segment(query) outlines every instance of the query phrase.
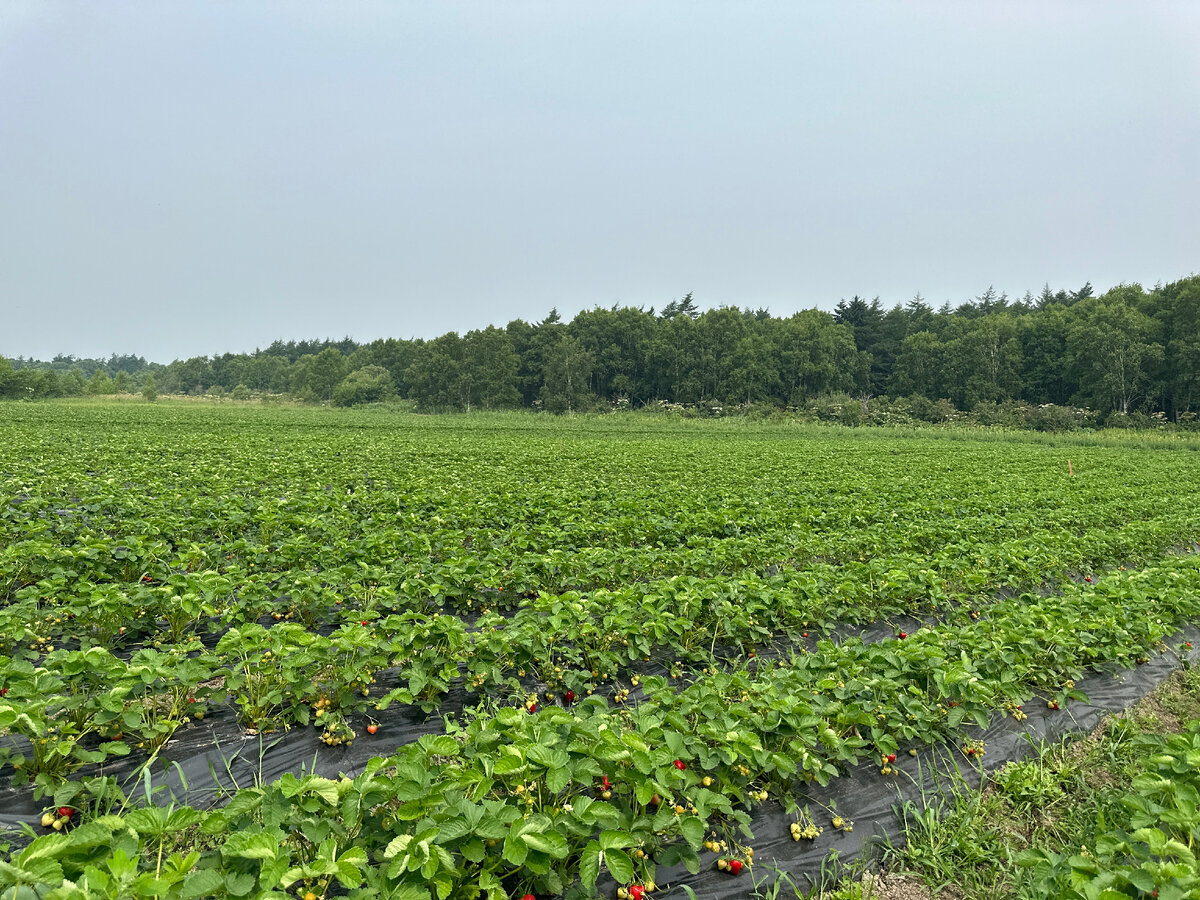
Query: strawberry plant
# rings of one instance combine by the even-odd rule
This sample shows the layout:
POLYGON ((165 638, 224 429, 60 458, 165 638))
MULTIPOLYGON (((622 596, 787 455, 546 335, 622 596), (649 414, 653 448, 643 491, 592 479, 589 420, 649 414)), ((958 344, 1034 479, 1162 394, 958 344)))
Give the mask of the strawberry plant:
MULTIPOLYGON (((700 866, 699 851, 751 868, 743 831, 756 804, 778 800, 793 815, 801 841, 853 826, 832 812, 819 824, 796 801, 807 783, 827 784, 868 761, 890 776, 913 748, 943 741, 978 755, 978 729, 1006 715, 1019 725, 1032 698, 1068 715, 1084 673, 1151 660, 1179 626, 1200 616, 1196 559, 1161 552, 1196 538, 1200 473, 1182 454, 1089 447, 1088 478, 1062 479, 1051 446, 883 435, 809 438, 784 432, 631 434, 605 422, 570 431, 545 418, 521 425, 291 410, 90 409, 47 406, 8 409, 0 500, 0 728, 14 782, 33 782, 61 833, 9 858, 13 887, 84 879, 99 892, 253 895, 425 891, 441 900, 473 891, 548 896, 610 876, 630 897, 651 892, 659 865, 700 866), (471 720, 399 748, 345 780, 290 776, 240 791, 210 811, 139 810, 89 767, 128 752, 140 766, 195 720, 226 703, 255 732, 311 727, 326 744, 345 744, 405 706, 431 713, 460 689, 480 705, 471 720), (856 627, 874 623, 882 640, 855 638, 856 627)), ((1138 785, 1150 815, 1180 816, 1181 794, 1149 780, 1138 785)), ((1160 864, 1145 835, 1102 865, 1160 864)))

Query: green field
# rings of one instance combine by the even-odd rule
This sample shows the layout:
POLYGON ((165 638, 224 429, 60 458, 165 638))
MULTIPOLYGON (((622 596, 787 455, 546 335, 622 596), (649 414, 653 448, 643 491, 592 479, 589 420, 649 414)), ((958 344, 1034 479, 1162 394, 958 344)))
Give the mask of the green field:
POLYGON ((0 408, 0 724, 6 747, 0 778, 46 809, 46 830, 27 850, 17 836, 0 887, 25 885, 24 896, 266 896, 353 894, 410 898, 590 894, 599 874, 623 885, 653 883, 656 865, 752 864, 745 824, 759 803, 780 803, 807 827, 805 792, 873 759, 887 778, 895 755, 945 741, 975 757, 978 729, 1034 700, 1068 711, 1084 672, 1143 661, 1200 613, 1200 568, 1183 550, 1200 538, 1200 458, 1190 444, 1099 436, 1065 441, 990 432, 887 432, 729 422, 681 423, 647 417, 422 416, 315 409, 128 404, 7 404, 0 408), (208 808, 144 806, 142 774, 163 769, 173 741, 232 720, 257 734, 311 733, 315 753, 345 754, 347 779, 288 776, 245 787, 208 808), (396 722, 439 711, 449 701, 467 708, 417 741, 398 747, 396 722), (868 626, 870 638, 827 639, 868 626))

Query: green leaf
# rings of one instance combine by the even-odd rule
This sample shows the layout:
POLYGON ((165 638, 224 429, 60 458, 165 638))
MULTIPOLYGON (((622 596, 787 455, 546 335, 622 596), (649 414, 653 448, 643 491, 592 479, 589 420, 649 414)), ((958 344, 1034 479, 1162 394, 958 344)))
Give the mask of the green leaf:
POLYGON ((418 742, 427 755, 454 756, 458 754, 460 746, 454 738, 448 735, 441 735, 433 736, 425 735, 418 742))
POLYGON ((603 830, 599 836, 599 845, 602 850, 621 849, 631 846, 635 842, 633 836, 623 831, 611 830, 603 830))
POLYGON ((479 889, 487 893, 489 900, 508 900, 508 894, 499 878, 489 870, 484 870, 479 877, 479 889))
POLYGON ((204 869, 189 873, 185 878, 183 883, 179 890, 179 895, 183 900, 187 900, 216 892, 224 883, 220 873, 212 869, 204 869))
POLYGON ((493 770, 496 775, 500 776, 512 774, 525 770, 527 767, 525 763, 521 758, 519 754, 509 753, 503 753, 495 762, 493 770))
POLYGON ((546 774, 546 781, 547 789, 552 793, 557 794, 566 788, 570 781, 570 769, 564 766, 564 767, 549 769, 546 774))
POLYGON ((486 847, 481 839, 475 838, 460 846, 458 849, 464 859, 472 863, 478 863, 486 856, 486 847))
POLYGON ((356 888, 362 881, 362 867, 367 864, 367 858, 366 851, 360 847, 350 847, 337 858, 337 879, 345 888, 356 888))
POLYGON ((664 848, 656 857, 657 863, 665 867, 675 866, 682 863, 690 873, 695 874, 699 872, 700 859, 697 853, 687 844, 674 843, 664 848))
POLYGON ((581 855, 579 865, 581 884, 589 891, 593 891, 599 876, 601 858, 603 853, 598 842, 593 841, 589 843, 581 855))
POLYGON ((654 762, 649 753, 639 750, 634 750, 631 755, 631 759, 637 771, 644 775, 648 775, 654 772, 655 766, 654 762))
POLYGON ((319 797, 330 806, 336 806, 339 796, 338 783, 330 779, 314 776, 309 776, 304 779, 303 786, 304 793, 312 793, 319 797))
POLYGON ((164 809, 152 806, 135 809, 129 812, 126 818, 127 825, 135 831, 142 835, 157 836, 163 834, 167 829, 168 812, 164 809))
POLYGON ((432 880, 437 896, 441 900, 445 900, 452 894, 454 887, 454 880, 447 872, 439 872, 432 880))
POLYGON ((105 845, 112 841, 113 833, 109 827, 97 821, 90 821, 84 823, 73 830, 69 837, 72 851, 77 851, 105 845))
POLYGON ((681 833, 692 849, 697 850, 702 846, 704 841, 705 827, 704 821, 695 816, 690 816, 681 820, 680 825, 681 833))
POLYGON ((528 844, 523 840, 521 834, 514 829, 505 837, 503 848, 503 859, 515 866, 520 866, 524 864, 528 855, 528 844))
POLYGON ((1132 885, 1141 891, 1148 894, 1155 889, 1155 878, 1151 873, 1143 869, 1138 868, 1127 870, 1123 873, 1130 883, 1132 885))
POLYGON ((396 836, 391 840, 383 852, 383 858, 389 860, 401 853, 406 851, 414 836, 407 834, 396 836))
POLYGON ((602 827, 607 826, 613 827, 619 825, 621 821, 621 814, 612 804, 601 801, 596 801, 588 807, 588 817, 594 823, 602 827))
POLYGON ((677 758, 683 755, 685 744, 682 736, 678 733, 674 731, 664 731, 663 736, 665 742, 672 755, 677 758))
POLYGON ((190 807, 181 807, 181 808, 173 810, 168 818, 167 825, 168 830, 173 831, 183 830, 199 823, 201 819, 201 815, 199 811, 190 807))
POLYGON ((253 874, 236 872, 227 872, 224 879, 226 890, 233 896, 238 897, 246 895, 254 888, 257 879, 253 874))
MULTIPOLYGON (((539 752, 536 762, 550 769, 565 769, 569 767, 570 763, 570 758, 567 752, 561 748, 555 748, 549 752, 539 752)), ((533 755, 533 750, 531 750, 531 758, 533 755)), ((533 749, 542 749, 536 747, 533 749)))
POLYGON ((438 834, 436 839, 438 843, 445 844, 452 843, 471 833, 473 829, 471 824, 464 818, 459 817, 446 820, 440 823, 438 834))
POLYGON ((57 857, 66 851, 72 842, 68 835, 61 833, 50 833, 37 838, 20 854, 19 858, 21 865, 26 865, 38 859, 51 858, 57 857))
POLYGON ((532 849, 558 859, 565 858, 569 852, 566 838, 554 831, 548 831, 540 833, 528 832, 523 832, 520 838, 532 849))
POLYGON ((617 882, 624 885, 631 883, 633 876, 633 863, 628 854, 623 850, 613 849, 604 852, 604 864, 617 882))
POLYGON ((222 856, 226 857, 257 860, 268 860, 276 858, 279 847, 278 841, 270 835, 260 832, 253 833, 241 832, 233 832, 227 838, 221 849, 222 856))

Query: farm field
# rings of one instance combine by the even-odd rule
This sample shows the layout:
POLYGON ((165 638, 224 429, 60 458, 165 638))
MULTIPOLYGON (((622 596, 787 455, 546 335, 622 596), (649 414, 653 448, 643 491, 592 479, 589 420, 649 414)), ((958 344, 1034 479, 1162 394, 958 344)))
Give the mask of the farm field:
POLYGON ((1068 714, 1087 672, 1133 666, 1166 651, 1179 626, 1200 619, 1200 568, 1190 551, 1200 536, 1200 455, 1185 446, 1091 445, 777 426, 711 427, 623 419, 516 416, 423 417, 372 412, 203 406, 10 404, 0 410, 0 820, 11 827, 0 889, 18 896, 225 896, 544 897, 621 891, 638 900, 665 870, 681 866, 751 883, 754 809, 775 803, 790 815, 797 846, 816 846, 852 826, 805 794, 873 761, 872 778, 889 778, 909 751, 949 742, 968 761, 985 752, 980 729, 1033 703, 1068 714), (257 765, 248 776, 199 767, 245 746, 257 765))

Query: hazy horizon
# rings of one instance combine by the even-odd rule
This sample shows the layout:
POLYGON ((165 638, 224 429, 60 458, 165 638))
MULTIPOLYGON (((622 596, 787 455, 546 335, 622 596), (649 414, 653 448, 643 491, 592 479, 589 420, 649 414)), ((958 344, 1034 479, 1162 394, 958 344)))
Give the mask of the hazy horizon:
POLYGON ((859 295, 893 306, 920 294, 933 306, 962 303, 992 286, 1014 297, 1041 290, 1173 281, 1197 272, 1200 135, 1200 5, 1183 3, 829 4, 610 3, 272 4, 10 2, 0 8, 0 291, 4 315, 0 354, 11 357, 140 355, 156 362, 265 347, 276 339, 425 337, 601 306, 661 306, 691 291, 700 306, 764 307, 782 316, 859 295))

